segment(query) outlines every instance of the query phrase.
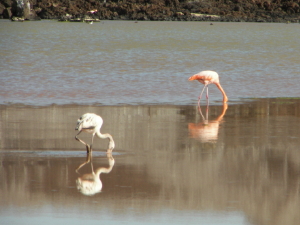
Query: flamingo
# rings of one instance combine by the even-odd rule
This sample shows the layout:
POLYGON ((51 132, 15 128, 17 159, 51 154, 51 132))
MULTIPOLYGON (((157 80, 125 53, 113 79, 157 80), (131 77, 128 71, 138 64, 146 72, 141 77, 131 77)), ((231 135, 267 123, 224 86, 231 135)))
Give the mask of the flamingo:
POLYGON ((204 88, 202 90, 201 94, 200 94, 198 103, 200 102, 204 89, 207 88, 207 92, 206 97, 208 102, 208 85, 211 84, 215 84, 221 92, 223 96, 223 101, 224 103, 228 101, 228 99, 225 92, 221 86, 219 80, 219 75, 215 71, 211 71, 207 70, 208 71, 202 71, 194 75, 189 78, 189 81, 197 80, 201 83, 204 84, 204 88))
POLYGON ((81 116, 78 120, 75 129, 79 131, 75 137, 75 139, 85 145, 88 152, 92 151, 93 140, 96 133, 98 137, 103 139, 107 138, 109 139, 109 143, 108 147, 107 152, 111 151, 114 149, 115 145, 114 141, 111 135, 107 133, 103 135, 100 131, 101 127, 103 123, 103 119, 100 116, 93 113, 86 113, 81 116), (90 145, 89 145, 80 139, 79 140, 78 136, 82 131, 89 132, 87 133, 92 133, 92 141, 90 145))

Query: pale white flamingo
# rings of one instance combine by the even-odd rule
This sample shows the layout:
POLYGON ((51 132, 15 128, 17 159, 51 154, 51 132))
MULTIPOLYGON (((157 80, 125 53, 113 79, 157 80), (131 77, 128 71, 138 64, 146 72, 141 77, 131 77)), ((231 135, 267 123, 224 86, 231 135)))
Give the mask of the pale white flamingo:
POLYGON ((91 113, 86 113, 81 116, 78 120, 75 129, 79 131, 75 137, 75 139, 85 145, 88 152, 92 151, 93 140, 95 135, 95 134, 100 138, 104 139, 107 138, 109 139, 109 143, 107 151, 111 151, 114 149, 115 145, 114 141, 111 135, 107 133, 103 135, 100 131, 101 127, 103 123, 103 119, 98 115, 91 113), (82 131, 89 132, 87 133, 92 133, 92 141, 90 145, 89 145, 80 139, 79 140, 78 136, 82 131))
POLYGON ((219 75, 214 71, 202 71, 194 75, 189 78, 189 81, 197 80, 201 83, 205 85, 204 86, 200 95, 198 103, 200 103, 200 102, 204 89, 207 88, 207 92, 206 97, 208 102, 208 85, 211 84, 215 84, 217 87, 221 92, 223 96, 223 101, 224 103, 228 101, 227 95, 221 86, 219 80, 219 75))

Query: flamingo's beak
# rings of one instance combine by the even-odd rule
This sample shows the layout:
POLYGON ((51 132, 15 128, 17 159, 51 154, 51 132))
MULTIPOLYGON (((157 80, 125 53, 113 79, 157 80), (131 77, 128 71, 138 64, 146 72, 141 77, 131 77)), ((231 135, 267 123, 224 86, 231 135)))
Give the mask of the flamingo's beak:
POLYGON ((190 81, 194 80, 192 75, 188 80, 190 81))

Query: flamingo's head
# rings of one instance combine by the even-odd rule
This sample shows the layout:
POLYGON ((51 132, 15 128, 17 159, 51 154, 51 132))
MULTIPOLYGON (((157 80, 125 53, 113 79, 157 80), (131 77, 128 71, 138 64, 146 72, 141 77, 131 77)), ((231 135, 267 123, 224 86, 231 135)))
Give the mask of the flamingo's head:
POLYGON ((196 80, 203 84, 205 84, 205 77, 197 74, 196 74, 192 76, 187 80, 191 81, 196 80))
POLYGON ((197 80, 197 79, 196 75, 194 75, 190 77, 189 78, 188 80, 190 81, 197 80))

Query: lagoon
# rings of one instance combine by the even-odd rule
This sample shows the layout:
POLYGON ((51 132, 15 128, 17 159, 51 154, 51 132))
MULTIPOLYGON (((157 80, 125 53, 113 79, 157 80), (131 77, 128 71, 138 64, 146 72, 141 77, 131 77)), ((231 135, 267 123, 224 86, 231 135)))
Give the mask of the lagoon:
MULTIPOLYGON (((299 24, 237 23, 178 22, 122 21, 103 21, 92 25, 84 23, 60 23, 53 21, 14 23, 7 20, 0 20, 0 159, 0 216, 1 224, 51 224, 55 223, 92 224, 214 224, 223 225, 300 224, 299 212, 300 206, 299 190, 300 156, 298 148, 300 139, 299 62, 299 24), (105 121, 101 131, 113 134, 117 146, 111 155, 106 154, 107 140, 95 139, 94 149, 89 162, 84 164, 89 157, 83 145, 74 139, 76 122, 79 116, 88 111, 101 115, 105 121), (203 86, 198 82, 187 82, 188 77, 202 70, 214 70, 219 73, 221 82, 229 98, 228 104, 223 105, 221 93, 214 86, 210 86, 210 105, 207 112, 204 99, 199 112, 196 101, 203 86), (88 196, 78 186, 78 179, 102 167, 111 168, 111 172, 101 174, 102 191, 88 196)), ((82 134, 82 138, 89 143, 91 137, 87 134, 82 134)))

